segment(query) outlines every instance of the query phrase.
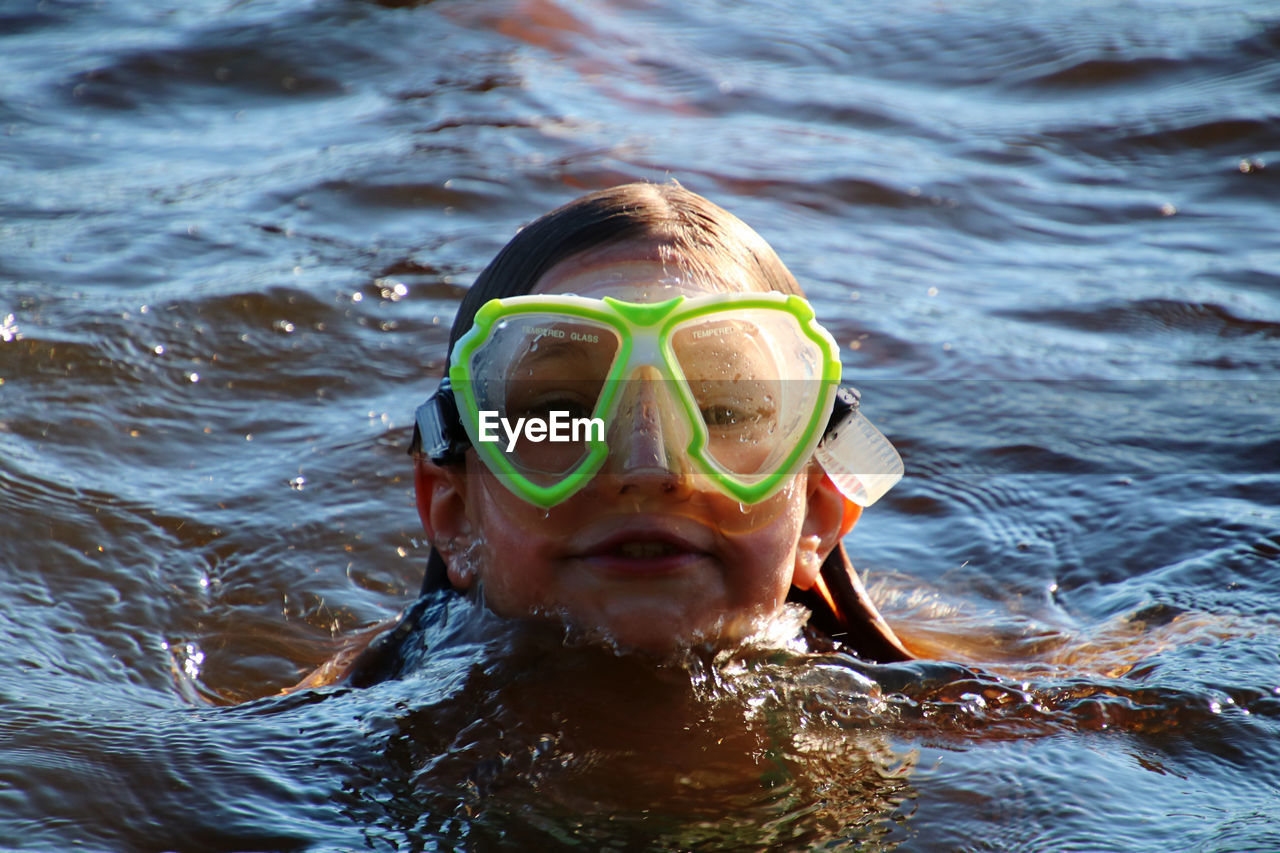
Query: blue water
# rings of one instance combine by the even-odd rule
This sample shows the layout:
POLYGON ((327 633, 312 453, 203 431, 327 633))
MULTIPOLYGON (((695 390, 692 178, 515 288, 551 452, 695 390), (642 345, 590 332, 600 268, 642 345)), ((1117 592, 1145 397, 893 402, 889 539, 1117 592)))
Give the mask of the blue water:
POLYGON ((0 7, 0 845, 6 849, 177 850, 534 849, 1277 850, 1280 830, 1280 12, 1267 2, 918 3, 628 2, 94 2, 10 0, 0 7), (868 414, 903 450, 908 476, 845 540, 886 618, 927 661, 886 667, 766 645, 656 665, 498 621, 461 601, 434 639, 445 650, 414 676, 363 690, 332 688, 277 696, 357 635, 414 601, 425 557, 405 454, 413 409, 435 385, 456 303, 480 269, 525 221, 590 189, 643 179, 677 180, 746 219, 780 252, 839 341, 868 414))

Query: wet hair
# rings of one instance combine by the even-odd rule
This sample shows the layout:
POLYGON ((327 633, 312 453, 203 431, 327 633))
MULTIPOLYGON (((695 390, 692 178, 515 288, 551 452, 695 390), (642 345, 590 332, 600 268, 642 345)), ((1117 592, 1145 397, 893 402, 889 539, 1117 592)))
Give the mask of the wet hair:
POLYGON ((632 183, 594 192, 549 212, 520 230, 478 277, 461 302, 450 334, 449 349, 471 328, 478 309, 492 299, 531 293, 541 278, 556 265, 587 252, 633 242, 657 247, 661 258, 678 274, 715 281, 738 282, 760 289, 804 296, 799 284, 766 241, 740 219, 701 196, 673 183, 632 183))
MULTIPOLYGON (((743 286, 804 296, 802 289, 769 244, 744 222, 713 203, 673 182, 665 184, 633 183, 594 192, 547 213, 519 231, 482 272, 462 300, 450 333, 449 351, 472 326, 478 309, 492 299, 531 293, 542 277, 556 265, 584 253, 633 242, 657 247, 660 258, 678 275, 723 283, 726 290, 743 286)), ((873 605, 840 542, 822 564, 820 589, 792 590, 788 598, 810 608, 810 642, 819 646, 834 640, 863 657, 881 663, 912 658, 873 605)), ((431 548, 423 590, 424 595, 449 589, 446 564, 435 547, 431 548)), ((413 618, 421 606, 413 608, 398 630, 402 635, 413 618)))

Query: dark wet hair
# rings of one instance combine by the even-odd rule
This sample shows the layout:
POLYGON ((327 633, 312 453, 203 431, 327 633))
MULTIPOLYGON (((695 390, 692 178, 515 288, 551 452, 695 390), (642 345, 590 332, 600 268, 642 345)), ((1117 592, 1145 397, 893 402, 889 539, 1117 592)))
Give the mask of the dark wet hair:
MULTIPOLYGON (((804 296, 802 289, 771 247, 747 224, 713 203, 673 182, 665 184, 633 183, 594 192, 551 211, 519 231, 482 272, 462 300, 450 333, 449 350, 472 327, 477 310, 491 299, 528 294, 551 268, 580 254, 633 241, 657 247, 660 256, 679 275, 737 284, 804 296)), ((800 602, 811 610, 811 641, 820 644, 834 640, 863 657, 881 663, 912 658, 877 611, 850 562, 842 542, 837 544, 820 569, 825 591, 792 589, 789 600, 800 602)), ((433 546, 422 591, 424 595, 449 589, 447 565, 433 546)), ((422 607, 415 607, 398 630, 403 634, 409 621, 422 607)))
POLYGON ((520 230, 478 277, 461 302, 450 334, 449 351, 473 324, 476 312, 491 299, 528 294, 551 268, 577 255, 629 242, 642 242, 655 246, 678 273, 724 281, 730 276, 764 290, 803 295, 801 288, 768 243, 740 219, 701 196, 673 183, 632 183, 594 192, 549 212, 520 230))

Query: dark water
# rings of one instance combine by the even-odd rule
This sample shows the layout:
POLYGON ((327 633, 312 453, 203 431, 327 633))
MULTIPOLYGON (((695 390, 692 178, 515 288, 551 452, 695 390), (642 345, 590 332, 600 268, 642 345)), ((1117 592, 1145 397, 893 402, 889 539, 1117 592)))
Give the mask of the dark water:
POLYGON ((3 1, 0 27, 0 847, 49 850, 656 849, 1277 850, 1280 846, 1280 16, 1272 2, 866 3, 303 2, 3 1), (392 616, 415 596, 424 560, 404 454, 413 409, 433 386, 459 295, 520 224, 589 188, 671 176, 753 223, 793 268, 842 346, 869 413, 903 449, 909 476, 846 540, 891 623, 937 661, 881 667, 767 646, 657 666, 499 624, 460 603, 443 630, 453 644, 415 677, 370 688, 276 695, 340 647, 344 637, 392 616))

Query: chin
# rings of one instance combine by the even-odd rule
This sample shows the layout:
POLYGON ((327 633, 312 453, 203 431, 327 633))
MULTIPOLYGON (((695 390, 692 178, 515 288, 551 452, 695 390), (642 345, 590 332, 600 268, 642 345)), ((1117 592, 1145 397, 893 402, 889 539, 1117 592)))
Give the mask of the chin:
POLYGON ((623 615, 614 614, 613 618, 602 620, 599 627, 583 632, 620 650, 665 655, 704 645, 716 645, 735 638, 723 619, 701 620, 682 619, 668 608, 661 612, 655 613, 644 610, 623 615))

